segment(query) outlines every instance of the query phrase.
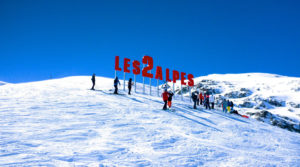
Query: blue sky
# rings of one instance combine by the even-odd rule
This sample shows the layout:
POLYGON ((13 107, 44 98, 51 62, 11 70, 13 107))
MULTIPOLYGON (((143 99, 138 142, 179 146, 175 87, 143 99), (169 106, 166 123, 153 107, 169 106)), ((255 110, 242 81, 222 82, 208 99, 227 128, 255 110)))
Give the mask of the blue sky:
POLYGON ((159 65, 163 67, 194 74, 195 77, 215 73, 234 73, 257 72, 274 73, 283 75, 300 77, 299 63, 300 59, 300 1, 291 0, 237 1, 212 0, 178 1, 139 0, 131 1, 117 0, 97 1, 80 1, 72 0, 68 1, 24 0, 0 0, 0 80, 13 83, 24 82, 77 75, 90 75, 95 72, 98 76, 114 77, 114 59, 115 55, 141 61, 143 55, 147 54, 154 58, 154 66, 159 65))

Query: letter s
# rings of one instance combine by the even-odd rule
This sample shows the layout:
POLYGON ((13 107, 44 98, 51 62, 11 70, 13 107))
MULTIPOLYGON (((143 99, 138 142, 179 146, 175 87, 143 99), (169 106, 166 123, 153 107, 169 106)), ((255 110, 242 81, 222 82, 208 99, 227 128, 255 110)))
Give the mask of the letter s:
POLYGON ((194 86, 194 79, 193 81, 194 76, 192 74, 188 74, 188 81, 189 79, 188 84, 190 86, 194 86))
POLYGON ((133 61, 133 66, 134 70, 133 68, 133 72, 135 75, 139 75, 140 73, 140 62, 136 60, 133 61))

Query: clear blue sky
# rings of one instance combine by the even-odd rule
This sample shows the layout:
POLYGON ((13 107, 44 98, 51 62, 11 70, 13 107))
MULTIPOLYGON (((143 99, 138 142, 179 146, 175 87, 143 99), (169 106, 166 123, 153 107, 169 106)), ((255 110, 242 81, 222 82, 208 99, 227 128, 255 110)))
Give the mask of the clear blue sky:
POLYGON ((199 76, 215 73, 234 73, 257 72, 275 73, 283 75, 300 77, 300 1, 294 0, 255 0, 243 1, 239 0, 233 1, 217 0, 183 0, 179 1, 173 0, 168 1, 158 0, 122 0, 118 1, 112 0, 103 1, 73 0, 68 1, 60 0, 0 0, 0 80, 14 83, 40 80, 74 75, 90 75, 95 72, 99 76, 114 77, 114 55, 140 60, 144 54, 154 57, 154 66, 160 65, 164 68, 174 69, 199 76))

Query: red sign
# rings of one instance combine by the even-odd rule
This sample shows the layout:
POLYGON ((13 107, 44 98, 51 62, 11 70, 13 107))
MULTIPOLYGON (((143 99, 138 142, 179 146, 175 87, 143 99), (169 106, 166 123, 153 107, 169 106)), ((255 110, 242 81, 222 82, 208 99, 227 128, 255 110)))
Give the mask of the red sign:
MULTIPOLYGON (((174 70, 172 72, 173 83, 176 83, 176 79, 177 80, 181 79, 181 84, 184 85, 188 84, 190 86, 194 86, 194 79, 193 81, 194 76, 192 74, 188 74, 186 78, 186 73, 182 72, 179 73, 178 71, 174 70), (186 79, 187 79, 188 79, 188 83, 185 82, 186 79)), ((144 77, 153 78, 153 74, 148 72, 153 69, 153 58, 147 55, 143 57, 142 62, 142 63, 146 65, 142 70, 142 75, 144 77)), ((132 63, 133 70, 132 68, 132 70, 133 74, 138 75, 141 73, 141 71, 140 67, 141 63, 139 61, 135 60, 132 63)), ((157 65, 155 75, 155 79, 163 80, 163 72, 162 67, 158 66, 157 65)), ((130 73, 130 71, 129 67, 131 66, 130 59, 126 58, 124 58, 124 61, 123 70, 126 73, 130 73)), ((123 71, 120 67, 119 60, 119 56, 116 56, 115 59, 115 70, 119 71, 123 71)), ((167 67, 165 75, 165 81, 170 82, 171 82, 170 75, 170 71, 167 67)))

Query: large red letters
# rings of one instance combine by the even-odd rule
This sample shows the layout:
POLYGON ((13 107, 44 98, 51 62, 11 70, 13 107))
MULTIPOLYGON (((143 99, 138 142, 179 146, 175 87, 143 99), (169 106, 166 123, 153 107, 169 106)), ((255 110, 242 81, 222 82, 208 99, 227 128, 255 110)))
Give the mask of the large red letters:
POLYGON ((142 60, 143 64, 147 64, 148 66, 147 65, 144 69, 143 67, 142 74, 142 76, 150 78, 153 78, 153 74, 146 72, 152 70, 153 66, 153 61, 152 57, 148 56, 144 56, 142 60))
POLYGON ((182 72, 181 73, 181 83, 182 85, 186 85, 186 83, 184 81, 187 79, 185 77, 186 73, 182 72))
POLYGON ((133 66, 134 70, 133 68, 133 72, 135 75, 139 75, 140 73, 140 69, 139 65, 140 67, 140 62, 135 60, 134 62, 133 60, 133 66))
POLYGON ((130 59, 126 58, 124 58, 124 72, 129 73, 130 73, 130 70, 127 68, 130 67, 130 63, 129 65, 130 59))
POLYGON ((166 80, 167 82, 171 82, 170 78, 169 77, 169 69, 167 67, 166 72, 166 80))
MULTIPOLYGON (((174 70, 172 72, 172 81, 170 78, 170 71, 167 67, 165 77, 165 81, 170 82, 176 83, 176 81, 180 79, 181 81, 181 85, 195 86, 194 85, 194 79, 193 81, 194 76, 191 74, 189 74, 187 75, 188 83, 185 82, 186 78, 186 73, 182 72, 179 73, 178 71, 174 70)), ((153 73, 151 73, 151 71, 153 68, 153 58, 149 56, 145 55, 142 60, 142 62, 145 66, 142 70, 142 76, 144 77, 153 78, 153 73)), ((132 63, 132 70, 133 74, 138 75, 141 73, 140 65, 141 65, 139 61, 135 60, 132 63)), ((163 80, 163 72, 162 67, 158 66, 157 65, 155 75, 155 79, 163 80)), ((124 58, 124 62, 123 71, 126 73, 130 73, 130 59, 126 58, 124 58)), ((122 71, 122 68, 120 68, 119 57, 120 56, 116 56, 115 59, 115 70, 118 71, 122 71)))
POLYGON ((188 85, 190 86, 194 86, 194 79, 193 81, 194 76, 192 74, 188 74, 188 81, 189 79, 188 85))
POLYGON ((162 68, 159 66, 157 66, 156 71, 155 79, 160 79, 161 81, 163 77, 162 76, 162 68))
POLYGON ((119 56, 116 56, 115 59, 115 70, 117 71, 121 71, 122 70, 119 66, 119 56))
POLYGON ((175 70, 173 70, 173 83, 176 83, 176 80, 180 79, 179 78, 179 72, 175 70))

